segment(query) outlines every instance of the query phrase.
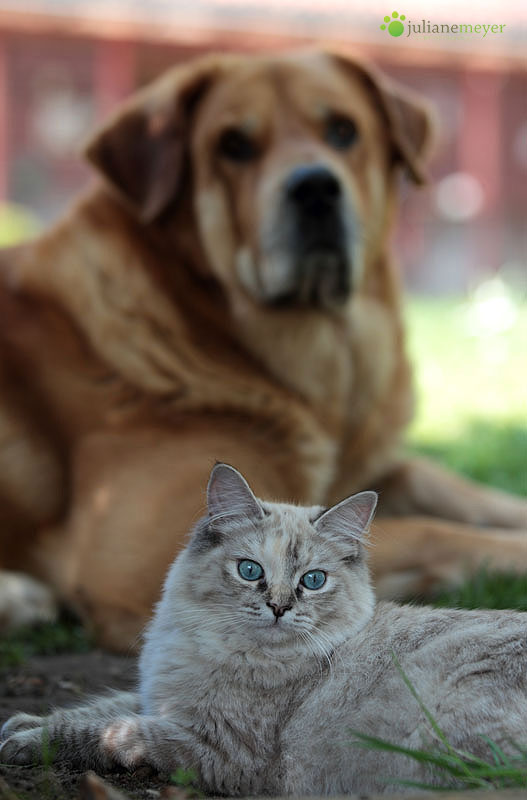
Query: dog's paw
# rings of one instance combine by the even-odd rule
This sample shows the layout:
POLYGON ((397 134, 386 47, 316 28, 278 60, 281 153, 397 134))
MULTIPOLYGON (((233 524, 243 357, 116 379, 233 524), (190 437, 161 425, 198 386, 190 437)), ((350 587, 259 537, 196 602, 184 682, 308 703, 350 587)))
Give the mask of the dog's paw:
POLYGON ((24 765, 41 764, 45 759, 45 729, 40 727, 27 730, 22 730, 10 736, 0 746, 0 763, 15 765, 24 765))
POLYGON ((0 570, 0 631, 6 631, 33 624, 53 621, 57 618, 58 610, 57 602, 51 589, 28 575, 0 570))
POLYGON ((0 730, 0 741, 3 741, 9 738, 14 734, 24 730, 28 730, 41 727, 43 724, 43 718, 39 716, 31 715, 24 713, 19 713, 9 718, 2 726, 0 730))

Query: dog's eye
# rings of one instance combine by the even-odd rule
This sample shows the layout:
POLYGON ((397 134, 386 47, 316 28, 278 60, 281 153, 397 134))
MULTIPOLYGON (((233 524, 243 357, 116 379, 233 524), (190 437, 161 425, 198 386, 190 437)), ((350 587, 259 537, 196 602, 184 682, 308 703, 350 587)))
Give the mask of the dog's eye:
POLYGON ((257 148, 254 142, 241 130, 235 128, 231 128, 224 131, 219 138, 218 147, 218 151, 220 155, 233 161, 241 163, 250 161, 256 157, 257 153, 257 148))
POLYGON ((349 118, 341 114, 334 113, 328 119, 326 125, 326 139, 329 144, 335 148, 341 150, 347 149, 353 145, 357 139, 358 133, 355 123, 349 118))

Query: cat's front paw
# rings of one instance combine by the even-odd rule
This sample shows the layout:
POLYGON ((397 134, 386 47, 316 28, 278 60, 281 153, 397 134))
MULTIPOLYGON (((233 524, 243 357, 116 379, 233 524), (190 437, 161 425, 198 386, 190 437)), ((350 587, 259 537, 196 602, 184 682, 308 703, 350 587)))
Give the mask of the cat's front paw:
POLYGON ((125 718, 117 721, 106 727, 101 738, 101 746, 104 753, 111 761, 128 769, 132 769, 147 763, 145 741, 142 734, 140 719, 125 718))
POLYGON ((43 724, 43 718, 39 716, 26 714, 27 713, 19 713, 9 718, 2 726, 0 730, 0 741, 3 741, 9 738, 14 734, 23 730, 28 730, 41 727, 43 724))
POLYGON ((15 765, 19 765, 42 764, 46 759, 46 732, 44 727, 36 727, 29 730, 22 730, 9 736, 0 746, 0 763, 15 765))

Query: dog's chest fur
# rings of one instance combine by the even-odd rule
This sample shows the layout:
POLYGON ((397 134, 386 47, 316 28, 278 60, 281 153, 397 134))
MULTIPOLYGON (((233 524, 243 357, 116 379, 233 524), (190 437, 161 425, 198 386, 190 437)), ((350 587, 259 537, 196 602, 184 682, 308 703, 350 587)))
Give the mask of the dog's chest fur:
POLYGON ((333 435, 341 435, 349 427, 360 423, 388 388, 400 355, 392 316, 382 304, 373 298, 355 297, 340 314, 331 315, 320 312, 297 312, 293 314, 271 314, 263 310, 254 310, 238 318, 242 340, 262 363, 269 375, 307 404, 333 435), (260 334, 266 316, 266 337, 260 334))

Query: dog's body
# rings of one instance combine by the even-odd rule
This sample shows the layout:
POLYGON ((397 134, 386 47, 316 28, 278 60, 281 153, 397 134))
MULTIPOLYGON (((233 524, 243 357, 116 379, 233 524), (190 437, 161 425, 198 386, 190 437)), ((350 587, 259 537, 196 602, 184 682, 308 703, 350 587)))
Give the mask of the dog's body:
POLYGON ((57 227, 41 239, 5 255, 0 275, 0 557, 5 567, 29 571, 53 585, 60 596, 96 626, 101 642, 118 649, 129 645, 148 616, 166 569, 203 504, 202 488, 214 459, 231 462, 247 475, 261 497, 326 505, 363 488, 380 488, 383 517, 378 523, 371 561, 382 595, 425 589, 434 579, 451 577, 490 558, 496 566, 527 569, 526 506, 522 501, 471 485, 424 462, 400 462, 397 451, 400 435, 412 414, 412 395, 399 309, 399 291, 386 244, 396 200, 398 164, 419 181, 428 137, 427 116, 419 105, 360 66, 335 56, 302 55, 266 58, 211 57, 174 70, 132 100, 89 146, 88 156, 105 178, 57 227))

